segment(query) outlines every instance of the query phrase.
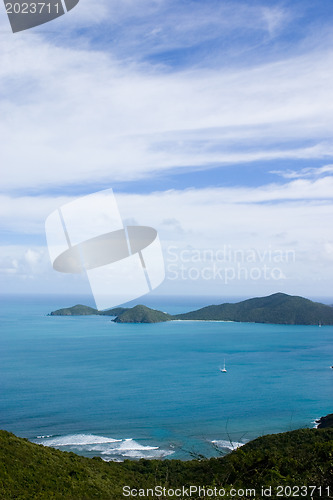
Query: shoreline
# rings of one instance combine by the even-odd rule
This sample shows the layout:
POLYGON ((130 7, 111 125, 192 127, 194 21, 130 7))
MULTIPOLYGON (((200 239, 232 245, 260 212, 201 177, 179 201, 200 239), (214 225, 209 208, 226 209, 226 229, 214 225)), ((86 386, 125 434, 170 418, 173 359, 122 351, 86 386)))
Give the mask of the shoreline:
MULTIPOLYGON (((74 453, 89 458, 95 456, 100 458, 106 462, 124 462, 125 460, 136 461, 142 459, 149 460, 179 460, 184 463, 192 460, 195 453, 187 452, 188 458, 179 458, 176 453, 183 450, 181 448, 177 449, 173 442, 152 442, 149 438, 145 439, 141 437, 124 438, 120 437, 113 438, 107 435, 96 434, 92 432, 80 432, 82 433, 51 435, 42 435, 32 438, 28 438, 29 442, 45 446, 45 447, 74 453)), ((283 434, 300 430, 318 430, 333 427, 333 414, 329 414, 311 421, 308 426, 294 429, 290 431, 279 430, 275 432, 269 431, 263 435, 259 434, 249 439, 231 439, 229 434, 215 438, 201 438, 206 445, 211 446, 211 453, 207 452, 210 448, 206 447, 206 453, 205 458, 209 459, 228 455, 235 450, 264 436, 270 436, 283 434), (311 428, 310 424, 314 424, 311 428)), ((198 456, 202 452, 197 452, 198 456)))
POLYGON ((327 305, 314 302, 303 297, 277 292, 265 297, 256 297, 233 303, 214 304, 183 313, 171 314, 139 304, 132 307, 118 307, 101 311, 81 304, 51 312, 51 316, 61 316, 102 315, 114 317, 113 322, 118 323, 157 323, 173 321, 202 321, 229 322, 288 325, 315 326, 333 325, 333 308, 327 305))
POLYGON ((333 428, 319 430, 304 428, 272 435, 261 436, 226 455, 210 459, 193 452, 191 460, 181 461, 177 459, 131 460, 108 462, 96 456, 88 457, 37 445, 6 431, 0 430, 0 464, 5 473, 2 478, 1 498, 37 498, 43 500, 54 498, 63 498, 75 500, 79 498, 92 498, 122 500, 126 491, 133 491, 133 497, 152 498, 161 497, 164 490, 171 493, 164 495, 173 498, 182 496, 180 491, 192 491, 191 498, 236 497, 237 492, 245 499, 244 492, 251 488, 251 498, 265 499, 268 495, 264 491, 286 491, 288 497, 290 490, 290 477, 297 477, 298 484, 313 485, 302 488, 310 488, 308 497, 316 489, 319 494, 313 498, 322 497, 321 493, 331 491, 325 486, 331 484, 331 458, 328 452, 331 448, 333 440, 333 428), (215 494, 216 486, 221 487, 221 495, 215 494), (267 485, 267 490, 263 490, 262 484, 267 485), (203 488, 207 493, 202 495, 203 488))
POLYGON ((187 320, 177 319, 173 319, 167 322, 184 322, 188 323, 193 322, 205 322, 203 323, 212 322, 231 323, 247 323, 245 322, 240 322, 229 320, 193 320, 195 319, 187 320))
POLYGON ((329 414, 325 415, 327 416, 322 416, 317 419, 312 423, 316 424, 314 426, 315 429, 322 429, 326 428, 333 427, 333 413, 329 414))

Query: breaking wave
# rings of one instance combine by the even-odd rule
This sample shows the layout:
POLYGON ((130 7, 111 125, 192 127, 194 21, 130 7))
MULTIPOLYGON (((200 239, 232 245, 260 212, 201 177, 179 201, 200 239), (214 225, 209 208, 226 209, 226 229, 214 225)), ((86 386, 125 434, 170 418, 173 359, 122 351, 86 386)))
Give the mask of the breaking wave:
POLYGON ((212 443, 219 448, 223 449, 234 450, 244 445, 245 443, 231 441, 225 440, 213 440, 212 443))
POLYGON ((90 434, 76 434, 56 437, 40 436, 34 440, 35 443, 68 451, 79 452, 88 456, 99 456, 106 461, 120 461, 129 458, 136 459, 145 458, 149 459, 158 458, 163 458, 174 453, 174 451, 166 449, 162 449, 156 446, 143 445, 131 438, 125 439, 118 439, 90 434))

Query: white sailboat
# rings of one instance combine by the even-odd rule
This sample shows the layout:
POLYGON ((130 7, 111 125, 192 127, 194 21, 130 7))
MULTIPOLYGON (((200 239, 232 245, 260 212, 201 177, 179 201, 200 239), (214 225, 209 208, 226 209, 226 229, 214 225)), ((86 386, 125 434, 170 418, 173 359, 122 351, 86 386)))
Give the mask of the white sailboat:
POLYGON ((220 367, 220 371, 224 373, 227 372, 225 364, 225 359, 224 362, 223 368, 220 367))

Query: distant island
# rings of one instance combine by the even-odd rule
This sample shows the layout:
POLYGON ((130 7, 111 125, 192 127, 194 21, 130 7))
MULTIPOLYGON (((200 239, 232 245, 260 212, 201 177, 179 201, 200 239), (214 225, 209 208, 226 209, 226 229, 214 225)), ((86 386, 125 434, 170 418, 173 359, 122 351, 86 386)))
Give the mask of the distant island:
POLYGON ((117 317, 112 321, 119 323, 155 323, 169 321, 175 318, 173 316, 163 312, 149 308, 143 305, 138 305, 134 307, 126 310, 117 315, 117 317))
POLYGON ((117 307, 106 311, 102 311, 83 305, 78 305, 51 312, 50 316, 106 315, 116 317, 112 320, 117 323, 156 323, 174 320, 193 321, 225 321, 259 323, 295 325, 333 325, 333 307, 301 297, 280 293, 276 293, 265 297, 254 298, 235 303, 225 303, 218 305, 212 305, 187 313, 173 315, 141 305, 130 308, 117 307))
POLYGON ((115 316, 119 315, 128 310, 128 308, 119 307, 112 309, 104 311, 98 311, 97 309, 83 305, 79 304, 68 308, 64 308, 51 312, 48 316, 69 316, 98 315, 115 316))

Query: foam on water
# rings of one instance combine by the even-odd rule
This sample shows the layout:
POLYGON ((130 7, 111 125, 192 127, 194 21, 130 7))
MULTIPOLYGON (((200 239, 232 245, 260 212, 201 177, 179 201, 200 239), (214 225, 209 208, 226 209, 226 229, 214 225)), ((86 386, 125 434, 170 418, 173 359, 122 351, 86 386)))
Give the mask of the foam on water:
POLYGON ((73 446, 81 446, 93 444, 100 444, 117 442, 122 441, 116 439, 100 436, 89 434, 77 434, 75 435, 69 435, 65 436, 53 437, 51 440, 49 436, 41 436, 41 438, 45 438, 47 439, 38 440, 38 443, 43 445, 52 447, 73 446))
POLYGON ((223 440, 212 440, 214 441, 210 441, 219 448, 224 449, 234 450, 244 445, 245 443, 231 441, 223 440))
POLYGON ((319 418, 315 419, 315 420, 311 422, 313 424, 313 428, 317 429, 320 422, 320 418, 319 418))
POLYGON ((121 442, 118 449, 123 450, 155 450, 159 448, 157 447, 145 446, 141 445, 132 439, 130 438, 128 438, 121 442))
POLYGON ((162 449, 156 446, 143 445, 131 438, 123 439, 115 439, 107 437, 89 434, 78 434, 55 437, 46 437, 41 436, 34 440, 36 443, 51 447, 86 453, 91 453, 102 458, 106 461, 120 461, 126 458, 135 458, 133 459, 145 458, 149 459, 156 458, 163 458, 174 453, 174 451, 162 449))

